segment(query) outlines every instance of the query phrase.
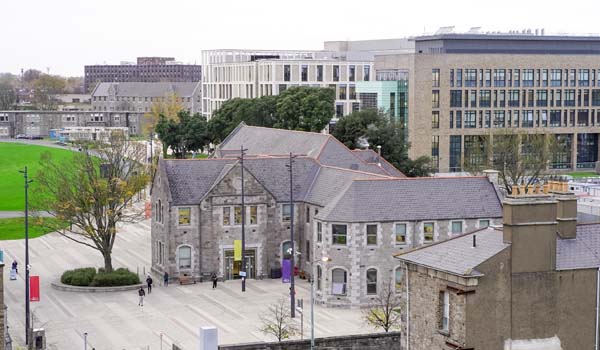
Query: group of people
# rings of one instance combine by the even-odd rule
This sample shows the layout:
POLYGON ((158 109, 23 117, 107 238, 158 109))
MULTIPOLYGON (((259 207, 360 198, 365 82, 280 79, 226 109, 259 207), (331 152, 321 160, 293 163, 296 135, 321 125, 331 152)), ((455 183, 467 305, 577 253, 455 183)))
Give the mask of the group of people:
MULTIPOLYGON (((138 291, 139 301, 138 306, 144 307, 144 297, 147 295, 142 285, 138 291)), ((153 282, 152 276, 148 275, 146 279, 146 283, 148 292, 148 294, 151 294, 153 282)), ((215 272, 211 276, 212 286, 213 290, 217 288, 218 277, 215 272)), ((169 280, 169 274, 165 271, 163 278, 163 285, 168 288, 169 280)), ((17 270, 16 269, 16 261, 13 262, 13 269, 17 270)))

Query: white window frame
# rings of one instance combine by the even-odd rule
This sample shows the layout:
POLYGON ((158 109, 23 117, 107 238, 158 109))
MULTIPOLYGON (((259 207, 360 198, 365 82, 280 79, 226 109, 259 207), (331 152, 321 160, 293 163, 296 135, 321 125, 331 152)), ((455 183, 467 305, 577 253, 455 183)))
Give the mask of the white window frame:
POLYGON ((411 242, 409 232, 409 224, 406 222, 394 222, 393 224, 392 241, 395 246, 399 246, 402 247, 410 245, 411 242), (396 226, 398 225, 404 225, 405 229, 405 242, 403 243, 398 243, 396 240, 396 226))
POLYGON ((287 203, 283 203, 281 206, 281 221, 284 222, 291 222, 291 217, 292 213, 291 204, 287 203), (283 209, 287 207, 290 207, 289 216, 290 217, 286 218, 285 213, 285 209, 283 209))
POLYGON ((333 246, 347 246, 349 241, 349 225, 345 223, 332 223, 330 224, 331 230, 331 241, 333 246), (344 226, 346 227, 346 231, 345 236, 346 237, 345 242, 344 244, 340 243, 336 243, 334 239, 334 233, 333 226, 335 225, 344 226))
POLYGON ((477 222, 478 228, 482 228, 489 227, 492 225, 492 220, 490 219, 478 219, 478 224, 477 222), (488 223, 488 225, 487 226, 483 226, 481 225, 481 221, 487 221, 488 223))
POLYGON ((178 207, 177 210, 177 225, 181 227, 187 226, 191 226, 192 224, 192 216, 193 218, 192 207, 190 206, 187 206, 183 207, 178 207), (187 224, 181 224, 180 221, 180 210, 185 209, 189 209, 189 223, 187 224))
POLYGON ((440 291, 440 294, 444 295, 443 296, 443 308, 441 318, 442 316, 441 322, 441 326, 440 330, 444 332, 449 332, 450 312, 450 297, 449 293, 446 289, 445 291, 440 291))
POLYGON ((346 296, 348 292, 347 290, 348 278, 348 272, 345 268, 341 267, 333 267, 331 270, 331 294, 337 296, 346 296), (345 276, 343 285, 341 286, 342 290, 341 293, 335 293, 336 287, 336 283, 334 283, 334 277, 333 275, 335 270, 340 270, 344 272, 345 276))
POLYGON ((370 247, 375 247, 379 246, 380 238, 379 240, 379 236, 380 228, 379 230, 380 225, 377 223, 367 223, 364 228, 365 236, 365 246, 370 247), (370 244, 369 241, 368 226, 374 226, 376 227, 375 236, 375 244, 370 244))
POLYGON ((378 291, 378 286, 379 272, 377 268, 375 267, 368 267, 365 272, 365 294, 368 295, 377 295, 378 291), (374 283, 369 283, 368 276, 369 271, 375 271, 375 283, 374 281, 375 288, 375 292, 369 292, 369 285, 371 285, 374 283))
MULTIPOLYGON (((465 221, 463 220, 451 220, 450 223, 449 232, 449 236, 459 235, 464 233, 465 231, 465 221), (461 231, 458 233, 453 232, 453 227, 454 223, 460 223, 461 225, 461 231)), ((434 233, 435 231, 435 226, 434 228, 434 233)))
POLYGON ((193 249, 191 245, 187 244, 183 244, 178 246, 176 252, 177 270, 180 271, 192 271, 193 269, 193 249), (182 248, 189 248, 190 252, 189 263, 189 267, 182 267, 181 263, 181 259, 180 252, 182 248))
POLYGON ((436 226, 437 226, 435 221, 423 221, 425 222, 421 222, 420 226, 421 230, 420 234, 421 238, 421 244, 425 244, 432 243, 436 241, 436 226), (432 240, 430 241, 426 241, 425 238, 425 224, 428 224, 431 223, 433 224, 433 230, 432 235, 433 233, 432 240))

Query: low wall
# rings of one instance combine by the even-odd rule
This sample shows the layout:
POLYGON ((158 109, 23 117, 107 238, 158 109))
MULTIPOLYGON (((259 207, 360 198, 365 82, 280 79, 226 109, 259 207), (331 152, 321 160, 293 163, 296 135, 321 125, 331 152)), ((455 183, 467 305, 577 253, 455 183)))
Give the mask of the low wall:
MULTIPOLYGON (((319 349, 336 350, 400 350, 401 346, 399 332, 392 332, 388 333, 380 333, 340 336, 315 339, 315 347, 319 349)), ((218 350, 301 350, 310 349, 310 339, 306 340, 297 340, 265 343, 267 342, 227 345, 220 345, 218 350)))
POLYGON ((139 284, 126 286, 104 287, 93 287, 73 286, 64 284, 60 282, 52 282, 51 284, 52 288, 57 290, 71 292, 95 293, 110 292, 115 292, 136 290, 145 285, 139 284))

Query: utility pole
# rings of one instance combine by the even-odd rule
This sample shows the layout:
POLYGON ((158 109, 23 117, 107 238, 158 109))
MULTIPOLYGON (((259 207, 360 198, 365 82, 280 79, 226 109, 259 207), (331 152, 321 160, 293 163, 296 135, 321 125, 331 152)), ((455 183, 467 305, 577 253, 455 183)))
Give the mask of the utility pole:
POLYGON ((244 182, 244 154, 247 149, 243 149, 243 144, 240 148, 241 174, 241 207, 242 229, 241 249, 242 259, 241 269, 242 281, 242 292, 245 292, 246 288, 246 270, 245 247, 245 205, 244 182))
POLYGON ((29 275, 30 271, 28 242, 29 238, 28 229, 28 192, 29 184, 34 181, 28 179, 28 175, 27 166, 25 166, 24 171, 18 171, 24 175, 25 201, 25 300, 25 316, 26 320, 25 325, 26 345, 29 345, 30 337, 30 286, 29 275))
MULTIPOLYGON (((152 167, 153 164, 153 143, 154 135, 153 131, 150 131, 150 162, 149 162, 152 167)), ((152 171, 152 169, 149 170, 152 171)))
POLYGON ((289 162, 288 169, 289 167, 290 190, 290 218, 291 252, 291 266, 290 289, 291 317, 294 318, 295 316, 295 283, 294 279, 295 265, 295 256, 294 233, 294 215, 293 192, 293 160, 294 157, 290 151, 289 158, 289 162))

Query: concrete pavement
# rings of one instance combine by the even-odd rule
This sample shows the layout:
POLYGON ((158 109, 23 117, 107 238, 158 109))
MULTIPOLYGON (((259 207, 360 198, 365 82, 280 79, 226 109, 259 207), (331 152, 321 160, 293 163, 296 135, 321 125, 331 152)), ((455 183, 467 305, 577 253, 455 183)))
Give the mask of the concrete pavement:
MULTIPOLYGON (((246 293, 242 293, 239 280, 220 283, 217 289, 213 290, 210 283, 199 283, 194 285, 162 287, 162 278, 156 276, 152 294, 147 295, 144 308, 138 306, 137 292, 95 293, 77 293, 56 291, 49 286, 66 269, 89 266, 102 266, 102 256, 96 251, 73 242, 58 234, 54 233, 30 240, 31 275, 41 275, 41 301, 30 305, 34 315, 34 327, 43 327, 46 331, 48 349, 81 349, 83 345, 83 333, 88 332, 88 349, 104 350, 115 349, 161 349, 160 338, 163 333, 163 349, 169 349, 174 342, 184 349, 197 349, 198 327, 211 325, 218 327, 220 344, 275 340, 259 332, 259 315, 265 313, 269 305, 282 297, 288 298, 289 286, 278 280, 248 281, 246 293)), ((4 250, 6 267, 4 272, 5 304, 9 307, 7 316, 12 338, 18 344, 24 344, 24 240, 11 241, 0 241, 0 248, 4 250), (18 261, 20 274, 17 281, 9 281, 9 265, 14 258, 18 261)), ((122 227, 115 244, 113 263, 115 267, 128 267, 131 271, 150 271, 150 233, 148 220, 143 222, 122 227)), ((374 332, 362 320, 360 310, 333 309, 315 306, 316 336, 326 336, 374 332)), ((305 338, 310 336, 309 292, 310 285, 301 279, 297 284, 297 298, 304 298, 306 311, 304 323, 305 338)))

